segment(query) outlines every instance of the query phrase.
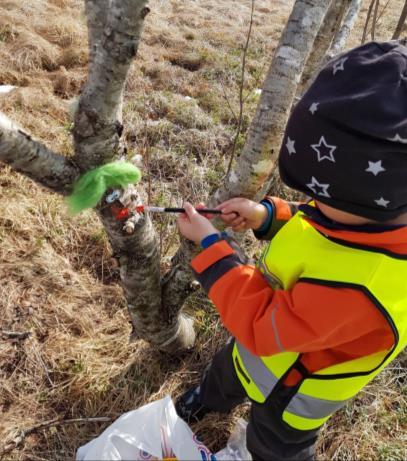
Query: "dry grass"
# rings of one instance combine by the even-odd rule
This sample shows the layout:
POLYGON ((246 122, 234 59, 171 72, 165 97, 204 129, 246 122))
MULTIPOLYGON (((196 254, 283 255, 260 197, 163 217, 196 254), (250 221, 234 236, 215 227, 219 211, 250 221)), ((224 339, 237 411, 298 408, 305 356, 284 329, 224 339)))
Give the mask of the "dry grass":
MULTIPOLYGON (((167 394, 177 397, 191 382, 197 382, 204 366, 227 338, 217 316, 201 292, 197 292, 188 302, 187 310, 195 316, 198 339, 195 350, 183 357, 169 358, 153 350, 142 341, 128 344, 130 326, 118 280, 118 270, 110 255, 105 236, 92 212, 73 219, 68 217, 61 200, 5 167, 0 167, 0 296, 1 329, 31 333, 23 340, 3 339, 0 343, 0 435, 2 442, 12 439, 19 430, 56 417, 118 416, 124 412, 167 394)), ((146 163, 145 186, 150 175, 153 203, 178 204, 183 199, 200 200, 222 180, 236 123, 240 54, 245 38, 250 10, 250 0, 230 2, 203 0, 196 2, 153 0, 138 57, 127 84, 125 109, 126 127, 125 136, 131 148, 130 155, 141 152, 146 163)), ((2 0, 0 7, 0 84, 12 84, 21 87, 6 96, 0 96, 0 109, 55 149, 69 156, 71 152, 69 105, 86 78, 86 36, 81 0, 2 0)), ((354 403, 336 415, 323 432, 319 445, 321 459, 406 459, 406 416, 405 355, 363 392, 354 403)), ((252 42, 248 56, 247 92, 258 88, 293 1, 257 0, 252 42)), ((29 460, 72 459, 78 446, 100 433, 106 424, 77 424, 42 430, 28 437, 24 445, 8 454, 7 459, 29 460)), ((215 451, 224 445, 236 416, 245 415, 248 408, 242 407, 230 419, 213 414, 195 428, 215 451)), ((164 268, 177 245, 178 239, 172 218, 162 217, 154 221, 160 236, 164 268)), ((388 38, 396 23, 402 0, 391 0, 378 29, 379 37, 388 38)), ((244 130, 253 114, 257 99, 253 91, 246 106, 244 130)), ((359 43, 363 21, 361 17, 350 44, 359 43)), ((248 237, 244 244, 253 252, 259 250, 248 237)))

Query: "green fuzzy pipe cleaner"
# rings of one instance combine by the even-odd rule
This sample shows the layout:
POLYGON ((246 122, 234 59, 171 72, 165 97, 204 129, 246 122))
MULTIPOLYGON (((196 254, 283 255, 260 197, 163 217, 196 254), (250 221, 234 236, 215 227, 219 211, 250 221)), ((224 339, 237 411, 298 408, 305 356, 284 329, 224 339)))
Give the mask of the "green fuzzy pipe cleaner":
POLYGON ((71 195, 67 197, 67 201, 69 210, 72 214, 76 214, 86 209, 95 207, 100 201, 107 190, 111 188, 118 187, 124 188, 125 186, 139 182, 141 178, 141 173, 139 169, 130 163, 119 161, 115 162, 109 163, 87 172, 76 181, 71 195))

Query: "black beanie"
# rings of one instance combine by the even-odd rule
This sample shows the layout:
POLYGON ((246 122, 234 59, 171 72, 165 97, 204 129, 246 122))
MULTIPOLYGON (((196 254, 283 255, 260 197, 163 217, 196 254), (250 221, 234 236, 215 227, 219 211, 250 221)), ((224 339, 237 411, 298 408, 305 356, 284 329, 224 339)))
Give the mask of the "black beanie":
POLYGON ((285 184, 337 209, 378 221, 390 220, 407 211, 407 46, 397 41, 380 43, 373 42, 351 50, 330 62, 319 74, 309 89, 296 106, 289 119, 279 157, 280 176, 285 184))

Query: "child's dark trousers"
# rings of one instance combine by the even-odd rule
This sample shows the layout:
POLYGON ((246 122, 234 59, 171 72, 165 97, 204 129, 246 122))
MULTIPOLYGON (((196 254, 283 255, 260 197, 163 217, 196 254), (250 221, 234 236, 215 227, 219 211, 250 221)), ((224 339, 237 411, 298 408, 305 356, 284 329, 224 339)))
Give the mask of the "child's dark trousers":
MULTIPOLYGON (((263 404, 252 401, 249 421, 247 429, 247 447, 255 461, 265 461, 314 460, 314 446, 317 436, 318 430, 306 431, 296 430, 287 425, 282 419, 282 412, 295 390, 295 389, 283 386, 278 390, 273 392, 263 404)), ((232 358, 233 340, 214 356, 212 363, 205 373, 201 384, 200 399, 202 405, 218 412, 227 412, 247 399, 247 395, 235 372, 232 358)))

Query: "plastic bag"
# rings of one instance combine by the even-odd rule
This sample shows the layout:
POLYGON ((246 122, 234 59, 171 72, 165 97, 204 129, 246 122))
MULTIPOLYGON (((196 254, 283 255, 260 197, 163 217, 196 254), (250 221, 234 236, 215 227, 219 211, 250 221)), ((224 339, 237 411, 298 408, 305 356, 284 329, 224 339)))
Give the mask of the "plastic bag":
POLYGON ((125 461, 144 460, 168 460, 229 461, 251 460, 251 456, 246 447, 246 429, 247 423, 241 419, 232 433, 226 447, 215 455, 204 445, 197 438, 188 426, 177 414, 171 398, 168 396, 162 399, 126 413, 120 417, 99 436, 77 450, 76 461, 104 460, 125 461))
POLYGON ((77 461, 100 460, 124 460, 128 461, 139 460, 158 460, 169 459, 206 461, 207 460, 216 460, 215 456, 198 440, 189 427, 177 414, 171 398, 167 397, 124 414, 119 418, 99 436, 78 449, 76 457, 77 461))
POLYGON ((246 434, 247 422, 240 418, 237 423, 233 430, 230 436, 226 447, 220 451, 216 453, 216 461, 238 461, 240 460, 251 461, 252 459, 251 455, 246 446, 246 434))

